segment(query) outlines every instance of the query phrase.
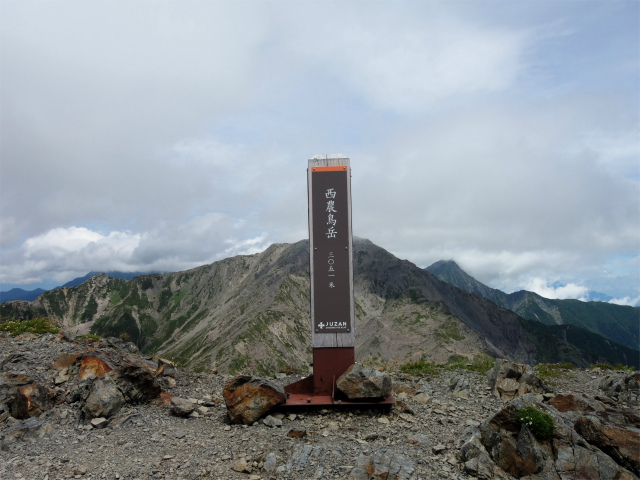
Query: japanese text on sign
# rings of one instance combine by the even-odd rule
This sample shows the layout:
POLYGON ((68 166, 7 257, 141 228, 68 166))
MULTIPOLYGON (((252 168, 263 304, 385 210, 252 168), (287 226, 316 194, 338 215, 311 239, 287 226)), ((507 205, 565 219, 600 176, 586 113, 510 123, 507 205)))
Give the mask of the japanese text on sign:
POLYGON ((327 225, 329 225, 329 228, 326 234, 328 238, 336 238, 337 230, 336 232, 335 228, 337 221, 333 214, 338 212, 335 209, 335 202, 336 192, 333 187, 326 190, 325 195, 328 200, 327 205, 326 211, 328 212, 328 218, 327 225))

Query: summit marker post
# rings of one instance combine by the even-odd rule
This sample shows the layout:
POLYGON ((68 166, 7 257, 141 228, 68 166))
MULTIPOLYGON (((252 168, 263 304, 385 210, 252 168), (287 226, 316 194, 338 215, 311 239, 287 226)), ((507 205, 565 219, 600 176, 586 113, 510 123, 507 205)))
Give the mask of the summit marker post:
POLYGON ((394 401, 391 395, 380 401, 350 400, 336 388, 336 381, 355 361, 355 329, 351 200, 351 171, 349 158, 341 154, 315 155, 308 162, 307 180, 308 186, 311 293, 310 311, 313 354, 313 374, 284 388, 287 395, 286 407, 307 406, 391 405, 394 401))
POLYGON ((308 190, 311 288, 311 325, 314 373, 314 394, 331 394, 334 382, 355 360, 355 323, 354 318, 351 201, 351 172, 349 158, 339 155, 316 155, 308 161, 308 190))

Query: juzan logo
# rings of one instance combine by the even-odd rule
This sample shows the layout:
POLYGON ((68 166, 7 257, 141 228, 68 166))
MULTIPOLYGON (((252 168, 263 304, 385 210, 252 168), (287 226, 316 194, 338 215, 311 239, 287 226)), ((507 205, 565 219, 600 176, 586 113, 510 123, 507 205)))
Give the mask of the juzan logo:
POLYGON ((346 328, 346 322, 327 322, 327 324, 325 325, 328 329, 335 328, 346 328))

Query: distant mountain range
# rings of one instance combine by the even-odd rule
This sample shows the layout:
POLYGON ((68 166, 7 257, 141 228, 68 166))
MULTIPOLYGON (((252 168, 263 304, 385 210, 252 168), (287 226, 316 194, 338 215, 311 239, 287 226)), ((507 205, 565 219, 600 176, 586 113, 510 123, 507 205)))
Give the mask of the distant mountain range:
MULTIPOLYGON (((230 258, 183 272, 143 275, 128 280, 97 275, 80 285, 46 292, 32 302, 19 301, 0 304, 0 316, 8 318, 48 315, 83 333, 91 332, 103 336, 127 336, 146 353, 162 355, 197 370, 215 368, 222 372, 255 372, 267 374, 283 369, 307 369, 311 359, 308 240, 292 244, 277 244, 258 254, 230 258)), ((581 367, 597 362, 621 363, 640 367, 640 352, 579 326, 561 322, 545 324, 528 320, 484 297, 457 287, 363 239, 354 239, 354 284, 356 323, 356 359, 373 363, 401 363, 423 359, 441 363, 461 355, 470 358, 484 353, 529 364, 570 361, 581 367)), ((616 309, 630 308, 637 316, 640 309, 609 305, 615 328, 626 323, 625 311, 616 309)), ((470 288, 483 286, 463 276, 470 288)))
POLYGON ((34 300, 43 293, 47 291, 43 289, 37 289, 28 291, 20 288, 14 288, 8 291, 0 292, 0 303, 14 301, 19 300, 32 301, 34 300))
MULTIPOLYGON (((12 288, 14 289, 0 292, 0 303, 19 300, 32 301, 45 292, 48 291, 40 288, 32 290, 26 290, 19 288, 12 288)), ((65 287, 71 287, 80 285, 89 279, 104 272, 93 271, 82 277, 78 277, 68 282, 61 286, 55 287, 53 290, 65 287)), ((130 279, 139 276, 148 274, 152 272, 127 272, 111 271, 109 272, 105 272, 109 277, 125 279, 130 279)))
POLYGON ((451 261, 438 261, 425 269, 441 280, 468 292, 484 297, 499 306, 511 310, 527 320, 534 320, 548 326, 569 325, 580 327, 633 349, 640 350, 640 311, 639 307, 622 306, 601 302, 585 302, 578 300, 547 299, 533 292, 524 290, 508 294, 484 285, 463 271, 455 262, 451 261))

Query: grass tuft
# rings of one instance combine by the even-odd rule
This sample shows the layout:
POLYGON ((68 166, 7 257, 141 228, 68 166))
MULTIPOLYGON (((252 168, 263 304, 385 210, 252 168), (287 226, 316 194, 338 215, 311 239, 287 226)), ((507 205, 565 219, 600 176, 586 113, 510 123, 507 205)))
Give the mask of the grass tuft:
POLYGON ((17 321, 10 321, 0 324, 0 331, 5 331, 9 332, 11 336, 16 336, 23 333, 32 333, 36 334, 51 333, 57 334, 60 330, 50 318, 46 317, 39 317, 31 320, 17 321))
POLYGON ((561 376, 569 376, 562 370, 572 370, 576 367, 571 363, 559 363, 555 364, 547 363, 542 363, 535 366, 534 369, 535 374, 543 380, 548 381, 553 378, 557 378, 561 376))
POLYGON ((439 366, 430 362, 418 361, 416 362, 408 363, 404 364, 399 367, 401 371, 408 374, 417 375, 421 375, 426 374, 435 376, 440 374, 439 366))
POLYGON ((595 363, 588 368, 592 369, 599 368, 602 370, 614 370, 631 371, 635 371, 635 367, 633 366, 624 365, 620 363, 618 363, 614 366, 611 365, 607 363, 595 363))
POLYGON ((90 334, 84 334, 76 336, 79 338, 84 338, 89 339, 95 341, 100 341, 100 336, 99 336, 95 334, 90 334))

